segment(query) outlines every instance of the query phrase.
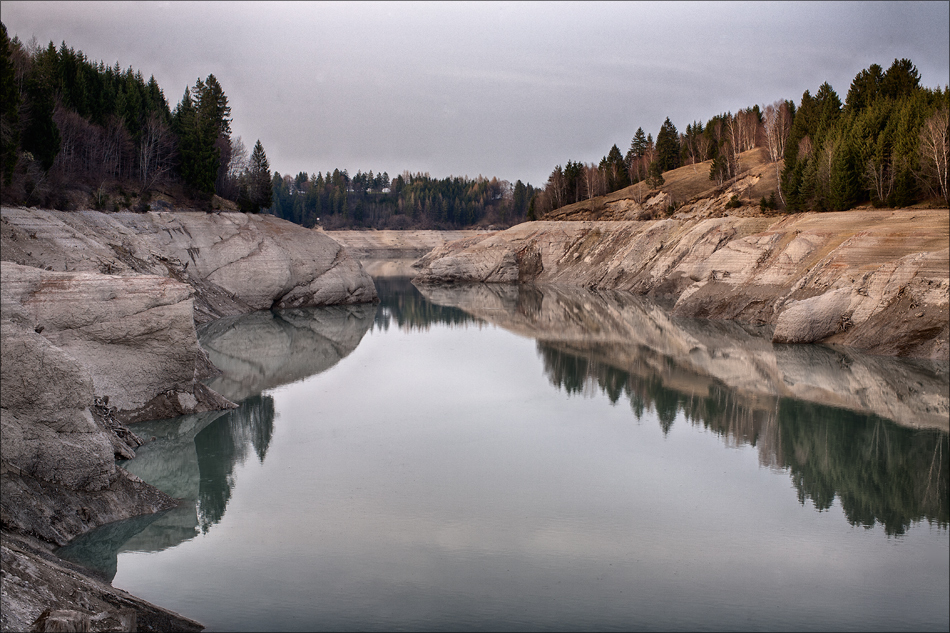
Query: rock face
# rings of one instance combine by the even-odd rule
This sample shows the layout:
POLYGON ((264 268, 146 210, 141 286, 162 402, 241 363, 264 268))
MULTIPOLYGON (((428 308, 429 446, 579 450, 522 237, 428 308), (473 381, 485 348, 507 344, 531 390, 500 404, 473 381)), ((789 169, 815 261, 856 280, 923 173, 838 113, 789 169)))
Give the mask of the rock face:
POLYGON ((377 297, 371 279, 339 244, 318 230, 310 230, 270 216, 235 213, 155 212, 141 214, 130 212, 107 214, 93 211, 63 212, 3 207, 0 223, 0 243, 3 260, 56 271, 93 271, 111 274, 131 272, 169 277, 195 287, 195 321, 199 323, 260 309, 372 302, 377 297))
POLYGON ((781 217, 736 217, 642 221, 566 222, 529 222, 486 236, 463 239, 436 249, 416 262, 419 283, 472 282, 529 282, 634 291, 670 304, 676 315, 775 325, 775 342, 803 343, 822 342, 853 346, 873 353, 947 360, 950 356, 948 306, 950 287, 950 221, 945 210, 860 211, 833 213, 810 213, 781 217))
MULTIPOLYGON (((175 507, 175 500, 116 466, 115 459, 129 459, 142 442, 124 423, 232 408, 236 406, 199 382, 217 372, 197 341, 195 324, 261 309, 373 302, 377 296, 371 279, 338 243, 321 234, 271 217, 226 213, 71 213, 4 207, 0 213, 0 329, 2 333, 2 451, 0 455, 0 521, 3 527, 3 629, 98 630, 135 627, 135 616, 152 612, 138 604, 131 613, 113 613, 103 605, 123 603, 102 587, 87 590, 98 597, 77 609, 66 590, 90 579, 64 579, 52 558, 5 546, 7 541, 31 535, 46 543, 61 545, 98 525, 175 507)), ((200 630, 198 623, 161 616, 153 628, 139 617, 139 630, 178 628, 200 630)))
POLYGON ((350 230, 335 230, 324 233, 345 247, 350 256, 363 260, 380 260, 417 259, 437 247, 449 242, 468 237, 489 233, 485 230, 458 230, 450 231, 428 230, 370 230, 366 231, 350 230))
POLYGON ((173 507, 175 503, 171 498, 126 473, 115 465, 117 446, 128 448, 127 437, 119 437, 94 415, 93 381, 88 369, 77 360, 32 330, 6 319, 0 325, 3 363, 0 378, 0 424, 3 438, 0 465, 0 519, 5 528, 11 527, 61 545, 80 533, 107 522, 173 507))
MULTIPOLYGON (((181 415, 234 406, 197 382, 212 375, 214 370, 198 343, 193 317, 193 288, 166 277, 132 274, 110 275, 88 272, 54 272, 0 261, 2 320, 19 323, 31 335, 28 340, 39 339, 85 369, 85 374, 92 382, 89 396, 82 406, 91 406, 93 394, 116 409, 120 421, 127 422, 181 415)), ((4 409, 21 411, 29 402, 19 399, 39 396, 50 401, 49 409, 66 404, 48 377, 38 373, 41 367, 29 367, 38 357, 24 349, 15 362, 9 363, 11 372, 20 370, 17 376, 4 372, 4 393, 24 379, 37 380, 34 393, 17 389, 20 398, 4 398, 4 409)))
POLYGON ((146 602, 91 576, 84 570, 54 557, 40 544, 27 537, 4 534, 0 550, 3 563, 3 608, 0 612, 0 627, 4 631, 197 631, 204 629, 199 623, 146 602))

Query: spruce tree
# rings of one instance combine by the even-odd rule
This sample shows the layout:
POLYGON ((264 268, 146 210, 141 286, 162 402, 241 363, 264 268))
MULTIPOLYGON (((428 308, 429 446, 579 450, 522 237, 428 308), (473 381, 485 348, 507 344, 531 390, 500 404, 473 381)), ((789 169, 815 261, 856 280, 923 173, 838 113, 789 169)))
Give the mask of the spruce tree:
POLYGON ((242 200, 242 210, 247 212, 258 213, 263 209, 272 207, 274 183, 279 174, 274 174, 274 180, 272 178, 265 152, 260 140, 258 139, 252 152, 246 180, 246 194, 242 200))
POLYGON ((643 127, 638 127, 625 158, 626 160, 627 169, 630 170, 634 160, 641 158, 646 150, 647 146, 647 140, 642 128, 643 127))
POLYGON ((680 149, 678 131, 667 116, 663 124, 656 139, 657 161, 662 171, 668 171, 676 168, 680 166, 680 149))

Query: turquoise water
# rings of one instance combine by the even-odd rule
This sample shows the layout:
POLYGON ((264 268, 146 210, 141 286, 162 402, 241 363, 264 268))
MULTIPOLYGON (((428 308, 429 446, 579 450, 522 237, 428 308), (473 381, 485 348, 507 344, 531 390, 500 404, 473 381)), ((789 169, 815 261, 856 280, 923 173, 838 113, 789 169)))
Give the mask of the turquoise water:
POLYGON ((59 552, 102 570, 122 589, 202 622, 211 630, 635 630, 944 630, 949 627, 948 433, 939 427, 947 409, 947 367, 869 357, 822 348, 772 347, 766 332, 734 325, 672 320, 660 308, 631 297, 510 286, 418 290, 405 279, 378 279, 380 305, 268 312, 208 324, 199 333, 213 361, 225 372, 210 385, 241 404, 236 410, 135 425, 137 434, 155 438, 122 466, 184 501, 177 510, 100 527, 59 552))

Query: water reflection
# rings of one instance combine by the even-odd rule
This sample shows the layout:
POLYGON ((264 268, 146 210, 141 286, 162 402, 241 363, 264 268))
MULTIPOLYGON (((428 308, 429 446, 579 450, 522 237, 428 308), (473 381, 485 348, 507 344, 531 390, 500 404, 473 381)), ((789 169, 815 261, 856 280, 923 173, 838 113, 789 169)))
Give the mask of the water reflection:
POLYGON ((223 373, 207 383, 209 387, 236 402, 271 388, 297 381, 329 369, 354 350, 374 322, 377 307, 371 303, 320 308, 302 308, 260 312, 217 320, 204 325, 198 330, 199 340, 211 360, 223 373))
MULTIPOLYGON (((657 377, 665 386, 685 394, 706 394, 714 383, 733 389, 744 399, 792 398, 874 414, 910 427, 950 430, 950 400, 947 363, 869 356, 854 351, 811 345, 772 345, 769 329, 730 322, 677 318, 644 298, 623 293, 508 285, 420 287, 426 299, 443 306, 457 308, 513 332, 536 339, 545 349, 555 349, 586 360, 646 377, 657 377)), ((562 376, 554 384, 564 383, 562 376)))
POLYGON ((507 286, 421 287, 429 300, 461 309, 523 335, 535 337, 546 375, 554 386, 571 394, 603 393, 613 404, 625 398, 639 421, 647 410, 654 411, 664 433, 668 433, 680 413, 690 423, 712 430, 731 445, 749 444, 757 448, 761 465, 788 470, 801 502, 811 501, 819 511, 828 509, 838 497, 851 525, 869 527, 880 523, 888 535, 901 535, 913 524, 924 520, 948 527, 948 401, 946 368, 941 364, 876 357, 815 346, 772 346, 767 331, 734 323, 672 319, 665 311, 637 297, 550 288, 507 286))
POLYGON ((237 408, 136 424, 135 433, 154 440, 139 448, 134 459, 119 464, 126 470, 182 501, 179 506, 166 512, 109 524, 81 536, 57 552, 60 556, 92 568, 110 580, 115 577, 118 553, 126 551, 154 552, 173 547, 213 528, 224 516, 235 485, 234 470, 252 456, 263 465, 274 431, 275 406, 273 398, 260 392, 325 371, 354 350, 373 322, 376 306, 362 305, 262 312, 211 322, 199 330, 200 342, 221 372, 208 386, 240 404, 237 408))
POLYGON ((439 305, 428 300, 415 288, 408 277, 375 277, 374 281, 380 301, 373 325, 374 329, 386 331, 393 324, 404 330, 425 330, 436 324, 455 326, 482 322, 482 320, 473 316, 467 312, 455 307, 439 305))
POLYGON ((136 425, 138 435, 157 438, 139 449, 135 459, 123 464, 129 471, 183 501, 178 509, 101 527, 60 550, 62 556, 93 567, 110 579, 115 576, 117 554, 124 551, 157 552, 211 530, 225 515, 233 493, 237 468, 251 458, 263 464, 274 433, 275 402, 263 391, 325 371, 356 349, 369 329, 425 330, 434 324, 454 326, 493 323, 535 340, 544 373, 555 388, 579 396, 603 395, 616 405, 626 401, 637 421, 652 411, 666 434, 679 419, 714 432, 728 445, 754 445, 763 466, 788 472, 801 502, 825 511, 838 498, 849 522, 857 527, 881 524, 888 535, 899 535, 924 520, 948 527, 947 370, 942 365, 867 356, 815 346, 773 346, 766 330, 733 323, 675 319, 656 305, 635 296, 524 286, 480 286, 417 288, 405 278, 376 278, 379 305, 262 312, 208 324, 200 330, 201 342, 222 373, 210 386, 240 404, 240 408, 136 425))
POLYGON ((263 463, 273 434, 274 402, 270 395, 257 395, 243 400, 237 409, 192 415, 168 420, 151 421, 136 426, 136 432, 155 439, 139 448, 134 459, 119 464, 130 472, 182 501, 176 508, 160 513, 108 524, 77 538, 57 552, 63 558, 77 562, 97 571, 111 581, 116 574, 118 553, 126 551, 158 552, 192 539, 200 533, 205 533, 223 518, 235 484, 234 473, 237 466, 244 464, 250 455, 263 463))

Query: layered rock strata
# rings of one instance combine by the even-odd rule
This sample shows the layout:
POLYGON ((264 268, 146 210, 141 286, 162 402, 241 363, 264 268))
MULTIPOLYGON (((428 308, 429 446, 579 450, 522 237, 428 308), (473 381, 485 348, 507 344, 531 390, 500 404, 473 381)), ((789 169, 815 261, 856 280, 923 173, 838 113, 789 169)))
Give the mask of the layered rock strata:
POLYGON ((345 247, 350 256, 363 260, 384 260, 417 259, 432 250, 449 242, 468 237, 488 234, 488 230, 456 230, 450 231, 428 230, 335 230, 324 233, 345 247))
MULTIPOLYGON (((166 277, 134 274, 108 275, 90 272, 56 272, 0 261, 2 319, 18 324, 81 365, 91 379, 93 394, 115 410, 121 422, 170 417, 230 407, 231 403, 204 387, 199 381, 216 372, 198 343, 193 317, 193 288, 166 277)), ((25 369, 35 358, 29 352, 15 358, 3 355, 10 372, 25 369)), ((32 386, 53 403, 60 401, 53 386, 31 373, 28 378, 42 380, 32 386)), ((4 390, 24 379, 23 370, 15 376, 4 371, 4 390)), ((20 411, 24 404, 11 399, 4 407, 20 411)))
POLYGON ((318 230, 310 230, 271 216, 234 213, 161 212, 142 213, 124 212, 107 214, 93 211, 64 212, 4 207, 0 219, 0 243, 3 260, 54 271, 92 271, 110 274, 131 272, 168 277, 186 283, 195 289, 194 316, 197 323, 262 309, 372 302, 377 297, 373 283, 355 258, 350 257, 342 246, 318 230))
POLYGON ((61 546, 77 535, 104 523, 173 507, 174 500, 117 467, 115 457, 127 455, 139 441, 131 433, 117 433, 115 424, 106 425, 101 414, 95 415, 94 382, 88 369, 78 360, 30 329, 5 319, 0 326, 0 342, 3 361, 0 365, 0 424, 3 438, 0 465, 0 520, 5 528, 12 528, 61 546))
POLYGON ((950 223, 946 210, 863 210, 837 213, 810 213, 779 217, 683 219, 604 222, 528 222, 497 233, 460 240, 435 249, 416 263, 419 283, 472 282, 530 282, 632 291, 668 303, 676 315, 775 325, 775 342, 796 343, 824 342, 856 347, 872 353, 948 360, 950 352, 947 304, 950 287, 950 223))
POLYGON ((84 569, 62 560, 49 553, 42 543, 28 537, 4 533, 0 548, 3 564, 3 609, 0 613, 0 628, 4 631, 201 631, 203 626, 194 621, 135 597, 92 576, 84 569), (36 605, 46 605, 37 616, 36 605))

